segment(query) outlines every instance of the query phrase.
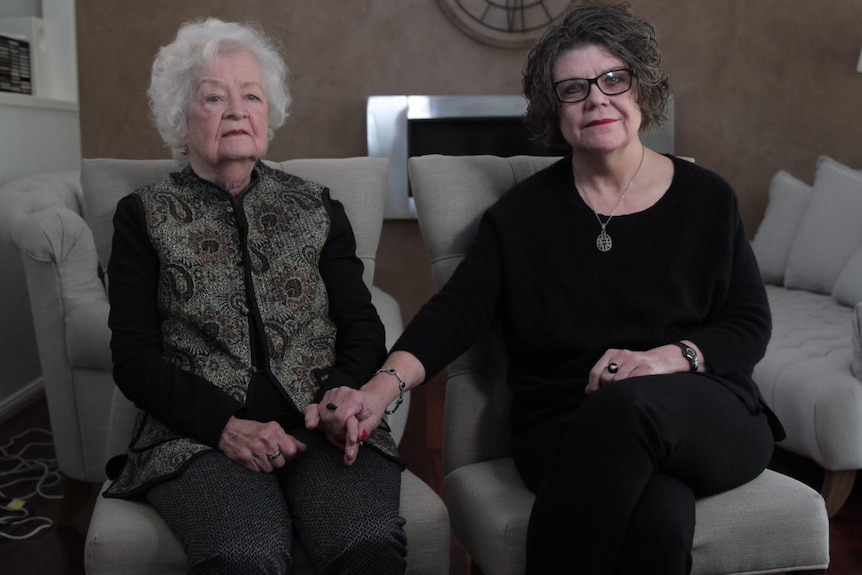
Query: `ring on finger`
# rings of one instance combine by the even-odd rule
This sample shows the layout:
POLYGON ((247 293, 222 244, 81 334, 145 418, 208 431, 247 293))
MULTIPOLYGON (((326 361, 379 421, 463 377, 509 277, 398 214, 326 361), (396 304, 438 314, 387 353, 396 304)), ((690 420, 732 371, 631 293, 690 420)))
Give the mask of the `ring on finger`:
POLYGON ((278 458, 283 456, 282 452, 279 450, 272 454, 267 454, 266 456, 269 461, 273 461, 278 458))
POLYGON ((607 371, 612 374, 613 374, 617 373, 619 369, 619 365, 617 363, 611 362, 613 363, 609 363, 607 367, 607 371))

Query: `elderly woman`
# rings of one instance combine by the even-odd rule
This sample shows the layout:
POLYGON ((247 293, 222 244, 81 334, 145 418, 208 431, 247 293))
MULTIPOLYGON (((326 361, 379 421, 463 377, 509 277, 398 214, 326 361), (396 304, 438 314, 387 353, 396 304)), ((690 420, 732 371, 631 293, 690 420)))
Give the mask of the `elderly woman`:
POLYGON ((143 498, 156 509, 181 541, 188 555, 190 573, 287 573, 291 565, 293 535, 299 539, 317 573, 403 574, 407 547, 399 507, 401 465, 392 439, 385 427, 370 429, 360 439, 357 428, 337 427, 335 402, 323 409, 317 404, 324 391, 364 384, 385 356, 383 327, 364 284, 351 226, 342 207, 323 186, 271 169, 261 162, 274 129, 284 123, 288 102, 285 65, 271 41, 254 27, 211 19, 182 26, 172 44, 161 49, 153 65, 149 96, 156 125, 183 168, 120 200, 115 214, 113 252, 109 267, 113 361, 116 384, 141 410, 128 455, 109 463, 109 497, 143 498), (348 439, 352 448, 349 458, 342 451, 348 439))
POLYGON ((344 388, 328 391, 324 399, 346 404, 339 417, 355 418, 360 429, 374 429, 393 394, 393 374, 409 388, 434 375, 498 321, 509 360, 507 378, 513 393, 513 456, 524 483, 537 494, 528 529, 527 573, 629 574, 640 573, 682 574, 690 572, 696 498, 734 488, 756 477, 767 465, 782 428, 766 407, 749 375, 764 352, 772 328, 768 302, 731 187, 709 169, 644 148, 639 134, 661 122, 669 91, 652 27, 624 5, 585 4, 572 9, 529 53, 524 71, 527 124, 549 144, 563 144, 570 152, 561 160, 513 188, 483 215, 472 247, 447 284, 415 317, 378 373, 359 391, 344 388))

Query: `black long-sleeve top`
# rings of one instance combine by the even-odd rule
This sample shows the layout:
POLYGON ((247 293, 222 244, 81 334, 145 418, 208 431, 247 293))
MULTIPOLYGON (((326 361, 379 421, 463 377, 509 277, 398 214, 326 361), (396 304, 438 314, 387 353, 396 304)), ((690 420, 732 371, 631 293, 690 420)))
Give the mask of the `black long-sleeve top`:
POLYGON ((606 230, 613 237, 613 248, 604 254, 596 249, 596 236, 601 231, 595 215, 575 190, 570 156, 515 186, 484 214, 471 249, 445 286, 419 312, 392 349, 412 352, 423 364, 430 378, 477 340, 499 318, 505 347, 509 361, 508 380, 513 391, 514 431, 575 408, 583 398, 589 370, 608 348, 646 350, 683 339, 696 343, 708 363, 708 376, 732 389, 754 413, 762 409, 761 397, 750 376, 756 362, 763 356, 771 331, 771 318, 765 290, 738 211, 737 199, 731 187, 715 173, 672 156, 675 173, 669 189, 655 205, 641 212, 613 217, 606 230))

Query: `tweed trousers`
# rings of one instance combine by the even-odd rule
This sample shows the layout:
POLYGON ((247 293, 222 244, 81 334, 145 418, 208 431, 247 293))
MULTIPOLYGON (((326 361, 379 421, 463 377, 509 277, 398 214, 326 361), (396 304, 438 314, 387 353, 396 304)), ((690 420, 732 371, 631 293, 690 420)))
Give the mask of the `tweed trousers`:
POLYGON ((148 490, 145 498, 161 515, 186 549, 191 574, 282 574, 290 572, 292 536, 296 534, 317 573, 321 575, 370 575, 403 574, 406 568, 406 538, 403 527, 405 521, 399 515, 400 465, 370 448, 363 448, 356 462, 350 468, 343 465, 343 451, 330 444, 321 433, 299 427, 288 431, 308 446, 306 452, 273 474, 254 472, 230 460, 220 452, 210 452, 198 458, 178 477, 158 484, 148 490))

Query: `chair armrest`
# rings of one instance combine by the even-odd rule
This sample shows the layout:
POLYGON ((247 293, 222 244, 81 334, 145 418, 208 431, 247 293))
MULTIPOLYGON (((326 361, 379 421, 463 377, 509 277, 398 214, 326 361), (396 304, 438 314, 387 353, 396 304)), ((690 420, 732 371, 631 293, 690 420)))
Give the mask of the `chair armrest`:
POLYGON ((90 229, 77 212, 65 207, 52 206, 42 210, 19 215, 12 225, 10 236, 22 256, 49 412, 61 470, 70 477, 86 481, 100 481, 104 478, 103 461, 112 384, 106 292, 98 276, 98 265, 90 229))
POLYGON ((79 214, 83 213, 83 197, 78 171, 69 171, 50 174, 42 174, 24 177, 8 182, 0 188, 0 240, 10 241, 14 222, 24 216, 54 207, 65 207, 79 214))
POLYGON ((97 260, 92 235, 88 226, 78 214, 68 209, 53 207, 20 217, 14 224, 11 232, 13 241, 23 256, 37 332, 41 326, 42 310, 34 309, 56 304, 68 348, 68 362, 71 367, 112 369, 109 344, 110 335, 107 323, 109 306, 106 291, 99 277, 97 260))

